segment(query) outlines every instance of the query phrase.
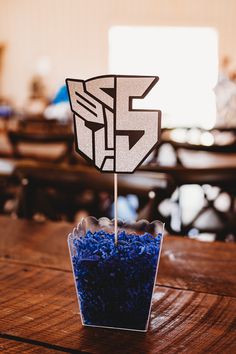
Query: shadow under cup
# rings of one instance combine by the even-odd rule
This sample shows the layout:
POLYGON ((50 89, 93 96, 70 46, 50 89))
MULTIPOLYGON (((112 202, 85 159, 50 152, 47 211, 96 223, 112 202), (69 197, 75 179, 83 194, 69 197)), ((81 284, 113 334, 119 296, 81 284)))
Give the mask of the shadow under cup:
POLYGON ((114 220, 103 218, 97 219, 93 217, 84 218, 68 237, 68 241, 75 284, 81 316, 82 324, 86 326, 92 326, 141 331, 147 331, 151 308, 151 301, 156 279, 163 238, 164 224, 158 221, 149 222, 143 220, 130 224, 118 220, 118 241, 115 245, 114 236, 114 220))

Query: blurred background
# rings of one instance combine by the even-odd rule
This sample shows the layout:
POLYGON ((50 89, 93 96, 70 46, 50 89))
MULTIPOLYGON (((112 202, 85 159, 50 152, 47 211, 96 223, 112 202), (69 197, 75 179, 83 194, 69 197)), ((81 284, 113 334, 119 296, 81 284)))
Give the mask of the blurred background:
POLYGON ((236 236, 235 198, 236 188, 236 27, 235 19, 236 5, 235 0, 145 0, 86 0, 0 0, 0 214, 15 218, 27 218, 43 222, 47 220, 76 222, 86 215, 113 217, 113 175, 101 174, 74 152, 73 121, 65 85, 65 78, 86 79, 90 77, 112 73, 116 74, 157 75, 161 79, 148 97, 133 104, 135 108, 153 108, 162 110, 162 138, 159 146, 134 175, 119 175, 119 189, 118 214, 120 218, 131 220, 143 218, 150 220, 159 219, 165 222, 167 231, 172 234, 208 241, 220 240, 234 243, 236 236))

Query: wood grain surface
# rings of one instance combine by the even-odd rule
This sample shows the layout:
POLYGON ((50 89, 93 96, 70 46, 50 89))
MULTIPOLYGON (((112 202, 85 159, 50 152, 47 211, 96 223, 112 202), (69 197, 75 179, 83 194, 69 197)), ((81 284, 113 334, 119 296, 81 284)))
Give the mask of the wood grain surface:
MULTIPOLYGON (((220 242, 209 243, 194 241, 187 238, 170 236, 165 236, 161 258, 160 267, 157 281, 159 285, 229 296, 236 296, 236 244, 218 243, 220 242)), ((0 259, 6 259, 20 263, 61 270, 71 271, 70 261, 68 255, 67 236, 72 230, 75 225, 64 222, 56 223, 51 222, 41 223, 37 223, 33 221, 17 220, 10 220, 6 217, 0 217, 0 227, 2 235, 0 238, 0 259)))
POLYGON ((235 326, 236 298, 162 287, 157 287, 154 296, 150 327, 147 334, 92 328, 83 328, 80 320, 72 278, 70 273, 61 271, 0 262, 0 274, 2 274, 0 283, 1 297, 0 332, 18 338, 28 338, 37 342, 45 342, 58 347, 94 353, 155 353, 158 347, 158 352, 179 351, 188 352, 189 348, 203 348, 213 353, 236 349, 234 340, 236 335, 235 326))
POLYGON ((235 284, 236 280, 235 269, 236 249, 234 244, 214 243, 203 243, 175 237, 166 237, 158 278, 158 285, 155 289, 149 331, 145 334, 125 331, 83 327, 81 323, 68 256, 66 236, 73 226, 65 223, 50 223, 38 224, 32 221, 0 219, 1 240, 0 247, 0 353, 92 353, 96 354, 117 353, 137 354, 154 353, 236 353, 236 299, 235 284))

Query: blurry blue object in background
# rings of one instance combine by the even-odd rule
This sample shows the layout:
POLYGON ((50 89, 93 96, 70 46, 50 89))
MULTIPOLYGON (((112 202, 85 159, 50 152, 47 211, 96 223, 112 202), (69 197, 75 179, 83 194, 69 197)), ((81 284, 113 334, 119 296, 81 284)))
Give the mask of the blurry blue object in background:
MULTIPOLYGON (((139 204, 137 196, 133 195, 129 195, 125 197, 123 196, 119 196, 117 202, 118 218, 119 218, 125 221, 131 222, 137 219, 137 211, 139 204)), ((112 204, 111 213, 111 217, 114 218, 114 203, 112 204)))
POLYGON ((52 104, 56 104, 64 102, 69 102, 69 98, 67 88, 65 84, 64 86, 62 86, 56 94, 55 98, 52 100, 52 104))
POLYGON ((69 102, 69 98, 66 85, 64 85, 59 89, 51 103, 44 111, 44 115, 46 119, 55 119, 61 122, 62 123, 66 123, 66 124, 70 121, 72 116, 71 114, 69 102))
POLYGON ((7 105, 0 105, 0 117, 7 118, 13 114, 13 111, 11 107, 7 105))

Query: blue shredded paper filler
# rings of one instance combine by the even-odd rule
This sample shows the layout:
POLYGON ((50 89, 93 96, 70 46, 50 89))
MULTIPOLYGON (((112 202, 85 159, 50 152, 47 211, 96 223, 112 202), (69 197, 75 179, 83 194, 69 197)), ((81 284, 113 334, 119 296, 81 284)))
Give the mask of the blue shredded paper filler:
POLYGON ((93 233, 88 231, 84 237, 73 238, 74 254, 72 258, 73 266, 80 303, 80 307, 85 325, 91 325, 141 330, 145 330, 147 325, 152 294, 160 248, 162 234, 159 234, 155 237, 148 233, 142 235, 128 234, 124 231, 119 233, 117 246, 114 241, 114 235, 101 230, 93 233))

